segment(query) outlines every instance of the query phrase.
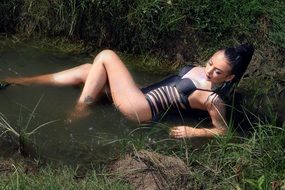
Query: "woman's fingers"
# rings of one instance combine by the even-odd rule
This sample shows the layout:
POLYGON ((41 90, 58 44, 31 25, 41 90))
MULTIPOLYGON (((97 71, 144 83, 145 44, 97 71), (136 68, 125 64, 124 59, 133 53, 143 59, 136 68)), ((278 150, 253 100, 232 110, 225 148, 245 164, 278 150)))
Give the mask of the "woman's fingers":
POLYGON ((170 136, 174 138, 186 138, 190 136, 190 134, 188 134, 188 132, 190 128, 190 127, 183 126, 179 126, 177 127, 173 127, 170 132, 170 136))

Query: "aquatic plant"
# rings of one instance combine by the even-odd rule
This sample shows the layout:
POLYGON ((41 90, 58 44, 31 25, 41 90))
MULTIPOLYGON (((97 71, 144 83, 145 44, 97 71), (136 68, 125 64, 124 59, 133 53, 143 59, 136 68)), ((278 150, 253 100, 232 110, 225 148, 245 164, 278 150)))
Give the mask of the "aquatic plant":
POLYGON ((19 128, 11 126, 8 120, 3 113, 0 113, 0 128, 1 132, 0 137, 2 137, 4 135, 8 135, 14 141, 16 136, 16 142, 18 143, 19 151, 23 154, 28 154, 30 153, 26 152, 26 148, 25 148, 28 142, 30 142, 30 137, 36 133, 41 128, 53 123, 57 122, 59 120, 54 120, 47 122, 35 127, 34 129, 30 131, 28 130, 32 120, 34 118, 35 112, 38 107, 43 96, 39 99, 39 100, 30 114, 28 118, 28 120, 25 124, 24 126, 22 123, 20 127, 19 125, 19 128))
POLYGON ((20 135, 9 123, 5 117, 1 112, 0 114, 0 129, 1 127, 3 131, 2 132, 0 136, 4 135, 2 134, 10 133, 10 132, 17 137, 21 136, 20 135))

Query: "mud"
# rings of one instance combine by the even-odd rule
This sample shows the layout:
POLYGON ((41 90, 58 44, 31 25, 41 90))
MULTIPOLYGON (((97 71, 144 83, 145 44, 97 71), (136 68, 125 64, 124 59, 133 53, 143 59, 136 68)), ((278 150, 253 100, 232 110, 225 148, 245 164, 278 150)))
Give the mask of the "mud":
POLYGON ((182 160, 177 157, 166 156, 153 152, 145 150, 141 150, 127 155, 123 158, 116 161, 110 166, 110 172, 116 176, 118 176, 126 182, 133 186, 136 190, 148 190, 171 189, 185 189, 187 185, 185 184, 188 182, 189 170, 186 164, 182 160))

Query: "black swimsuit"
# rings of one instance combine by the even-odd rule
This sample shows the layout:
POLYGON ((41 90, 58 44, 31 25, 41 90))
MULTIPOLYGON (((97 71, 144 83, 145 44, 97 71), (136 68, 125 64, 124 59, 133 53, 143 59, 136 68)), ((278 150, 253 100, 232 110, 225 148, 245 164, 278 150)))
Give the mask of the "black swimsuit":
POLYGON ((201 89, 197 88, 191 79, 187 78, 182 78, 185 74, 191 70, 195 66, 187 65, 181 69, 178 75, 173 75, 159 82, 142 89, 142 91, 145 95, 148 102, 150 106, 152 114, 152 120, 156 120, 159 118, 160 114, 174 107, 179 110, 184 110, 191 109, 188 99, 189 95, 190 95, 196 90, 211 91, 209 90, 201 89))

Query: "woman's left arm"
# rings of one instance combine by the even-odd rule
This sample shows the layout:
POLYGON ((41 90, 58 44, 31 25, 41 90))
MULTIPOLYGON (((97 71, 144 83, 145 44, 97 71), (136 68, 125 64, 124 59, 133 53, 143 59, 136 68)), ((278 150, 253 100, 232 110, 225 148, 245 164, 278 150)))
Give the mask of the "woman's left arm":
POLYGON ((219 97, 215 95, 211 95, 205 104, 207 108, 207 110, 211 118, 212 122, 212 126, 209 128, 196 128, 188 126, 181 126, 173 127, 169 135, 175 138, 181 138, 202 137, 212 137, 216 136, 223 135, 226 133, 228 128, 225 117, 226 113, 225 104, 219 97))

